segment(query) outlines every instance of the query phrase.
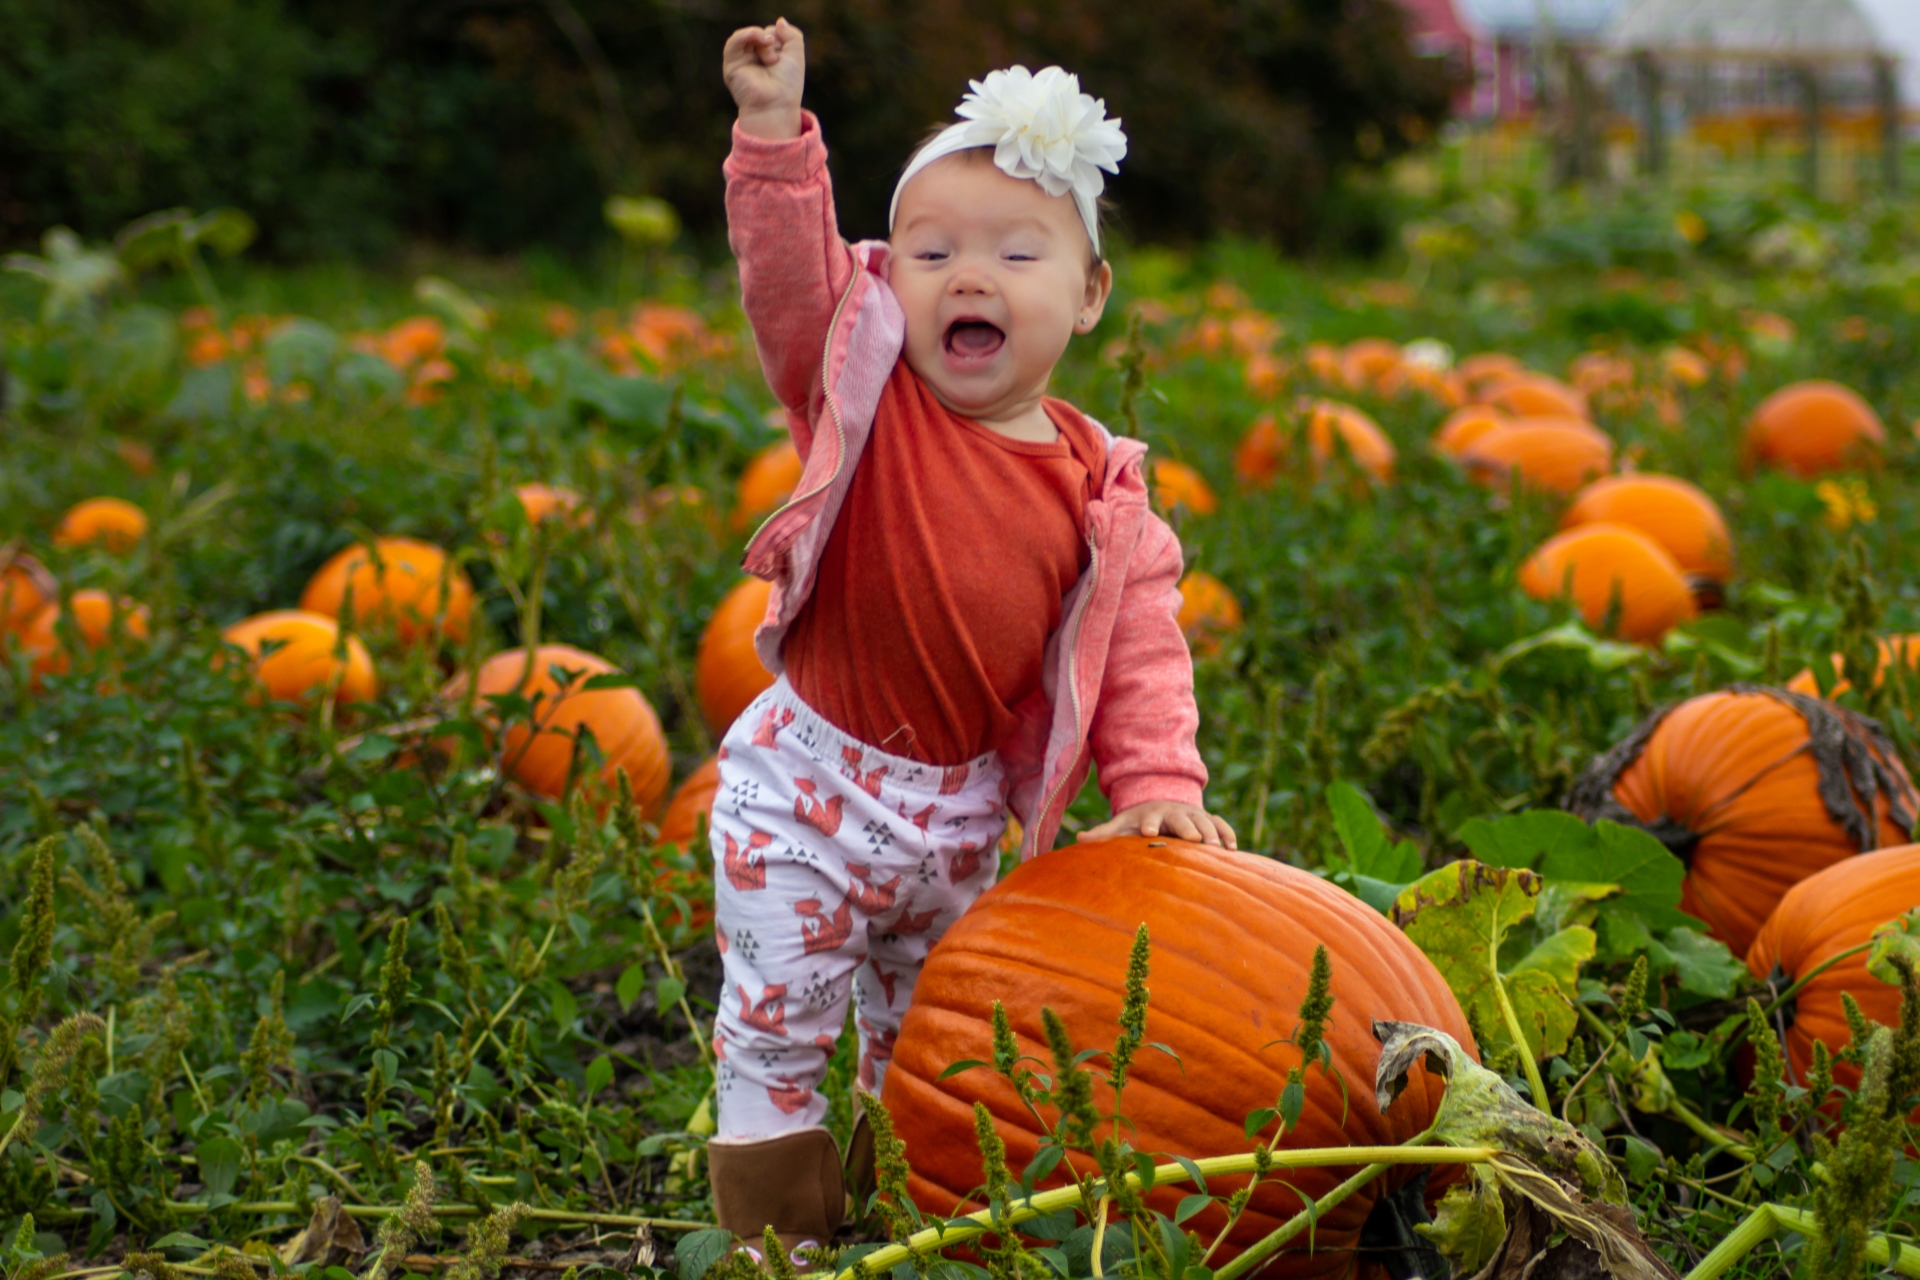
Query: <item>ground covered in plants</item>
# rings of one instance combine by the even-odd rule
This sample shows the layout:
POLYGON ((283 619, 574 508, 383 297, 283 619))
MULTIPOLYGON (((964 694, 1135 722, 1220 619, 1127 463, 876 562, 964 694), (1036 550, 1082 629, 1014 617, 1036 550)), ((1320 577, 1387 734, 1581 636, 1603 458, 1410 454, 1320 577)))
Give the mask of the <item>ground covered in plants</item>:
MULTIPOLYGON (((518 773, 514 732, 542 716, 541 698, 473 692, 472 676, 493 653, 527 644, 567 644, 603 658, 658 713, 676 783, 710 756, 701 638, 756 520, 748 462, 782 439, 724 266, 638 252, 616 272, 450 262, 404 277, 215 261, 216 223, 177 235, 166 253, 52 239, 0 292, 0 540, 19 591, 47 590, 83 619, 77 592, 125 601, 93 637, 12 615, 0 702, 0 1269, 11 1279, 671 1270, 697 1280, 717 1255, 700 1149, 712 1126, 706 1027, 718 992, 703 851, 661 842, 663 796, 601 784, 607 735, 582 738, 540 784, 518 773), (378 691, 359 699, 266 698, 222 631, 243 618, 294 607, 324 561, 376 535, 418 538, 446 549, 474 590, 468 625, 433 609, 411 636, 376 614, 322 647, 321 663, 364 644, 378 691), (147 519, 124 539, 62 527, 77 503, 103 495, 135 503, 147 519), (563 487, 572 497, 543 519, 516 491, 563 487)), ((1790 1062, 1795 994, 1680 906, 1685 844, 1553 812, 1571 807, 1590 763, 1666 704, 1804 671, 1809 702, 1872 715, 1884 736, 1849 728, 1855 800, 1878 760, 1884 811, 1901 763, 1920 767, 1914 688, 1895 660, 1883 680, 1839 686, 1872 662, 1876 640, 1920 631, 1920 235, 1911 205, 1824 209, 1756 196, 1547 201, 1488 196, 1426 210, 1384 266, 1308 269, 1246 244, 1118 253, 1119 293, 1057 391, 1186 467, 1157 477, 1193 568, 1219 581, 1213 616, 1194 622, 1202 749, 1242 847, 1328 878, 1402 926, 1454 986, 1485 1062, 1521 1092, 1536 1091, 1603 1159, 1587 1190, 1629 1202, 1651 1247, 1606 1274, 1916 1274, 1920 1194, 1903 1123, 1920 1085, 1914 897, 1877 891, 1873 978, 1892 998, 1878 1031, 1864 1013, 1808 1061, 1790 1062), (1558 528, 1571 496, 1467 464, 1432 441, 1476 391, 1466 357, 1497 351, 1573 387, 1624 468, 1689 480, 1719 505, 1735 567, 1702 602, 1629 639, 1626 595, 1585 610, 1522 588, 1522 566, 1558 528), (1768 394, 1798 379, 1853 388, 1884 424, 1884 440, 1818 475, 1770 465, 1745 443, 1747 417, 1768 394), (1304 396, 1366 413, 1392 447, 1390 468, 1369 443, 1324 431, 1304 396)), ((1094 1216, 987 1259, 1002 1274, 1103 1269, 1211 1276, 1220 1260, 1132 1243, 1091 1245, 1094 1216)), ((1457 1274, 1521 1275, 1482 1201, 1442 1219, 1457 1274)), ((1865 791, 1870 844, 1903 843, 1915 811, 1878 812, 1865 791)), ((837 1129, 851 1124, 851 1036, 829 1080, 837 1129)), ((1276 1150, 1299 1117, 1299 1100, 1248 1117, 1276 1150)), ((1090 784, 1068 828, 1092 825, 1103 803, 1090 784)))

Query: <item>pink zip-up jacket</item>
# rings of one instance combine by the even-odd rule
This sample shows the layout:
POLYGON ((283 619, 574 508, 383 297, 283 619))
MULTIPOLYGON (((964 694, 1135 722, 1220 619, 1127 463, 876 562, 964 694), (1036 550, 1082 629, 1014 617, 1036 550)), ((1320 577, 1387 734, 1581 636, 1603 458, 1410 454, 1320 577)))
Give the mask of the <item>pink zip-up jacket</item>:
MULTIPOLYGON (((783 405, 804 470, 791 500, 763 523, 746 548, 745 569, 774 583, 766 616, 756 634, 757 653, 770 672, 781 672, 783 638, 813 589, 817 565, 872 429, 880 393, 903 351, 905 316, 888 283, 889 245, 877 240, 849 246, 839 235, 819 121, 807 111, 799 138, 779 142, 753 137, 736 128, 725 168, 730 242, 738 261, 744 305, 769 384, 783 405)), ((999 752, 1009 785, 1008 804, 1023 826, 1022 858, 1052 848, 1066 810, 1097 761, 1101 786, 1115 811, 1153 800, 1200 804, 1208 774, 1195 745, 1198 724, 1190 654, 1177 620, 1182 559, 1176 534, 1151 510, 1143 469, 1144 443, 1106 433, 1107 467, 1084 514, 1090 565, 1063 601, 1062 623, 1047 643, 1041 690, 1017 708, 1019 725, 999 752)))

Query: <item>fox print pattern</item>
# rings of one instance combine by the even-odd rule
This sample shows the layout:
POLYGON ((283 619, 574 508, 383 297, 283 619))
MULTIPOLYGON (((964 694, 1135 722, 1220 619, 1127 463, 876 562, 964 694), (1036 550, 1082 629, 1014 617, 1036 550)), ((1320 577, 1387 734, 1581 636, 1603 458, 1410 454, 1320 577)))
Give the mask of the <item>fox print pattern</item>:
POLYGON ((711 827, 715 865, 716 934, 728 940, 721 953, 726 995, 716 1019, 718 1128, 723 1137, 777 1134, 820 1122, 827 1106, 819 1088, 851 1001, 856 1009, 862 1083, 877 1090, 926 955, 944 931, 992 881, 992 856, 1006 824, 999 762, 992 757, 947 769, 917 764, 852 740, 799 701, 782 678, 745 711, 726 736, 711 827))

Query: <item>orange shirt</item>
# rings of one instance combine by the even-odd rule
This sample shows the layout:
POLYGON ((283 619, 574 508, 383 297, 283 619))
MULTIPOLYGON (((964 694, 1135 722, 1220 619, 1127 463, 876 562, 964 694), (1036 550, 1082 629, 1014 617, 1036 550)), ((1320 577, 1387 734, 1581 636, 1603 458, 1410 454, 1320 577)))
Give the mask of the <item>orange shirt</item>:
POLYGON ((998 748, 1016 727, 1015 707, 1039 689, 1045 645, 1062 618, 1062 601, 1088 564, 1083 515, 1105 465, 1105 443, 1097 427, 1063 400, 1043 403, 1060 436, 1046 444, 1012 440, 942 407, 926 384, 899 361, 880 397, 871 436, 820 559, 814 591, 785 638, 782 659, 798 695, 839 729, 881 750, 936 765, 957 765, 998 748))

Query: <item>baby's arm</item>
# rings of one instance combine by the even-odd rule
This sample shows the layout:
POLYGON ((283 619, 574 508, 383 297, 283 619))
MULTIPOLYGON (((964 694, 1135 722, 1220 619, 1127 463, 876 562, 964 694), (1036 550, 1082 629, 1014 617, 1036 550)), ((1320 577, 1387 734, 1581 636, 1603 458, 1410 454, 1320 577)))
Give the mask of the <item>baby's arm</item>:
POLYGON ((805 457, 810 445, 810 403, 820 392, 820 358, 836 303, 855 270, 848 248, 839 233, 818 122, 801 108, 804 79, 804 39, 799 29, 782 19, 771 27, 739 29, 727 40, 723 74, 739 108, 731 152, 725 164, 729 238, 740 269, 743 302, 769 385, 788 411, 796 446, 805 457))
POLYGON ((1109 821, 1081 833, 1081 841, 1127 835, 1168 836, 1237 848, 1236 834, 1225 820, 1207 813, 1202 802, 1207 772, 1197 750, 1198 713, 1193 690, 1191 654, 1177 621, 1181 556, 1177 537, 1159 517, 1150 517, 1128 572, 1090 737, 1101 783, 1115 814, 1109 821))

